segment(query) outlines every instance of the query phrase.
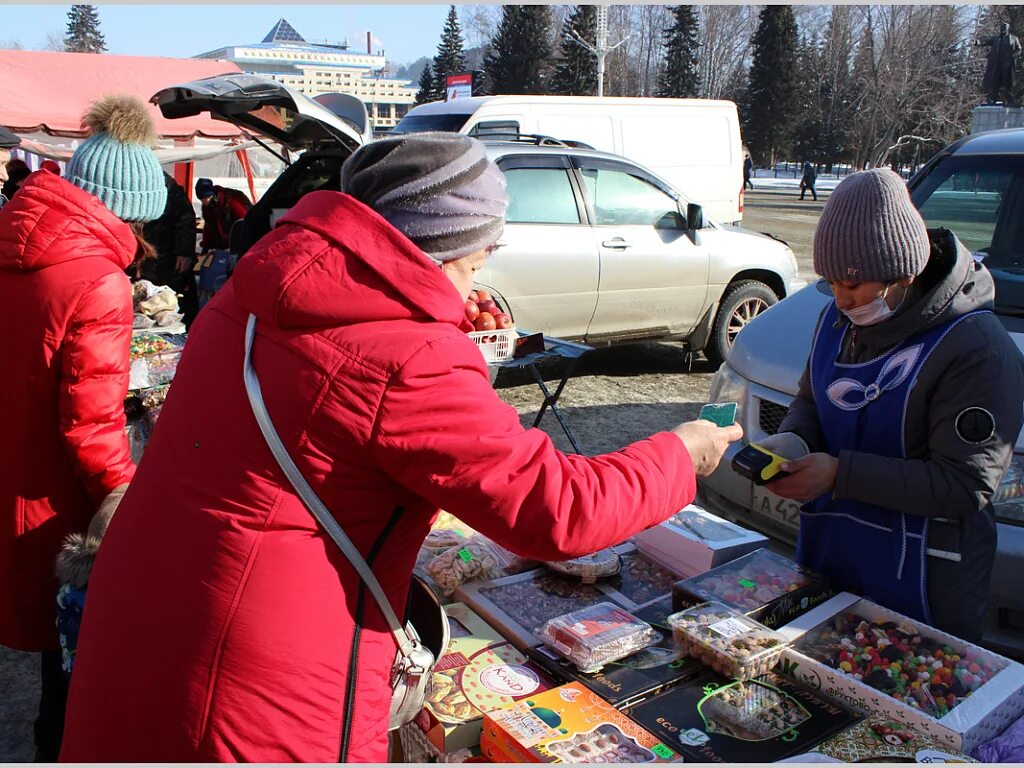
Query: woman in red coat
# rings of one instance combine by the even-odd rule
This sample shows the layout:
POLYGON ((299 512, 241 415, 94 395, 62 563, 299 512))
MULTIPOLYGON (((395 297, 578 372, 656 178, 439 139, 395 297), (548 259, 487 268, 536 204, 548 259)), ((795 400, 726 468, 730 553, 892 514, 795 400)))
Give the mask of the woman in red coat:
POLYGON ((141 101, 110 97, 98 102, 84 119, 94 133, 78 149, 68 164, 67 180, 46 171, 30 175, 15 198, 0 210, 0 326, 2 330, 0 390, 0 518, 0 645, 42 653, 42 695, 36 728, 37 758, 54 761, 59 751, 66 687, 55 625, 56 601, 55 561, 66 535, 85 532, 103 500, 128 483, 134 472, 126 439, 123 403, 128 384, 132 314, 131 287, 124 272, 141 250, 134 229, 127 221, 142 222, 161 215, 166 194, 158 161, 148 145, 152 138, 152 125, 141 101))
POLYGON ((342 169, 343 192, 309 193, 253 248, 197 320, 145 458, 112 524, 93 573, 69 700, 68 729, 61 758, 70 761, 385 761, 395 641, 352 568, 301 502, 279 470, 250 410, 242 376, 244 332, 250 312, 258 318, 252 357, 270 415, 290 455, 373 569, 396 610, 404 606, 416 555, 440 507, 522 555, 548 561, 597 551, 664 520, 693 499, 696 472, 709 473, 739 431, 696 421, 593 459, 560 454, 542 431, 522 428, 517 412, 497 398, 481 355, 467 335, 464 306, 474 276, 502 231, 507 200, 503 177, 476 140, 455 134, 414 134, 374 142, 357 151, 342 169))

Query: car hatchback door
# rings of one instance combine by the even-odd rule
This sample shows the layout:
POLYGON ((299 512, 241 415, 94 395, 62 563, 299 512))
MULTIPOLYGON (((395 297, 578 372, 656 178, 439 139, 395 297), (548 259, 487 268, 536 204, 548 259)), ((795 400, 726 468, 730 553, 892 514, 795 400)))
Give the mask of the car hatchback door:
POLYGON ((669 191, 640 169, 626 162, 575 156, 574 161, 581 178, 599 250, 600 272, 597 308, 588 331, 588 342, 655 335, 685 334, 692 330, 703 312, 707 293, 709 262, 708 249, 692 239, 676 198, 669 191))

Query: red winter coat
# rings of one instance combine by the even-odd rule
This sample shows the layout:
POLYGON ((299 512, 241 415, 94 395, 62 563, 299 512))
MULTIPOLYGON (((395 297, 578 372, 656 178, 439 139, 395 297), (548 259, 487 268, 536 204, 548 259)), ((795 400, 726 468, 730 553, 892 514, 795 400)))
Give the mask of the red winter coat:
POLYGON ((49 172, 36 172, 25 182, 17 195, 0 213, 0 468, 0 644, 25 650, 57 649, 54 564, 63 538, 70 532, 84 532, 100 501, 115 487, 130 480, 134 470, 125 433, 123 402, 128 386, 132 307, 130 283, 124 272, 136 253, 136 239, 129 226, 114 216, 99 199, 49 172))
POLYGON ((244 329, 249 311, 259 317, 253 355, 270 416, 304 475, 368 561, 401 615, 416 555, 440 506, 522 555, 542 559, 567 558, 606 547, 665 519, 691 500, 696 490, 692 463, 680 440, 667 432, 595 459, 560 454, 541 430, 523 430, 517 413, 492 391, 481 355, 464 332, 463 299, 435 265, 372 210, 340 192, 309 193, 239 264, 233 277, 198 317, 139 472, 115 516, 92 574, 71 688, 62 759, 72 761, 337 761, 346 737, 348 761, 386 761, 390 666, 397 650, 375 603, 361 588, 354 571, 291 490, 261 436, 246 397, 242 377, 244 329))

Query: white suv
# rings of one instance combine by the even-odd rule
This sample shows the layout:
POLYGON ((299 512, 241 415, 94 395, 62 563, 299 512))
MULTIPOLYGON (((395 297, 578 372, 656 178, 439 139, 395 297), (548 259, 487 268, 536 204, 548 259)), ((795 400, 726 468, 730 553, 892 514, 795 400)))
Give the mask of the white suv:
MULTIPOLYGON (((756 315, 805 284, 797 278, 796 258, 785 243, 705 218, 700 207, 646 168, 623 158, 537 137, 532 140, 487 140, 487 153, 507 175, 510 203, 505 231, 486 268, 477 274, 479 286, 488 289, 519 327, 595 345, 642 340, 675 340, 719 363, 739 331, 756 315)), ((366 136, 358 120, 343 120, 320 104, 280 84, 250 75, 228 75, 164 89, 153 97, 167 117, 206 111, 267 135, 302 154, 271 186, 246 218, 234 249, 241 254, 304 194, 315 189, 337 189, 340 164, 366 136), (282 122, 260 122, 268 105, 284 111, 282 122)))

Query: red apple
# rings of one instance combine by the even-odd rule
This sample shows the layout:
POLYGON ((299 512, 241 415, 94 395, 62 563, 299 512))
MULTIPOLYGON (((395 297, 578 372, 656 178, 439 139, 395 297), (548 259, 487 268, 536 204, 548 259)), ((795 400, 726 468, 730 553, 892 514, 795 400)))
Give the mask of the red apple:
POLYGON ((480 312, 474 324, 475 329, 478 331, 482 331, 495 330, 496 326, 494 317, 490 312, 480 312))
POLYGON ((511 316, 506 313, 499 313, 494 315, 494 317, 497 329, 509 329, 515 327, 511 316))
POLYGON ((487 312, 493 315, 499 313, 500 309, 493 299, 479 301, 478 305, 481 312, 487 312))
POLYGON ((487 291, 483 289, 477 289, 476 292, 478 298, 477 299, 478 302, 484 302, 492 299, 492 295, 487 291))
POLYGON ((465 303, 465 310, 466 316, 470 322, 474 322, 480 314, 478 304, 468 299, 465 303))
POLYGON ((470 301, 477 304, 480 300, 478 292, 475 290, 471 290, 468 297, 468 301, 470 301))

